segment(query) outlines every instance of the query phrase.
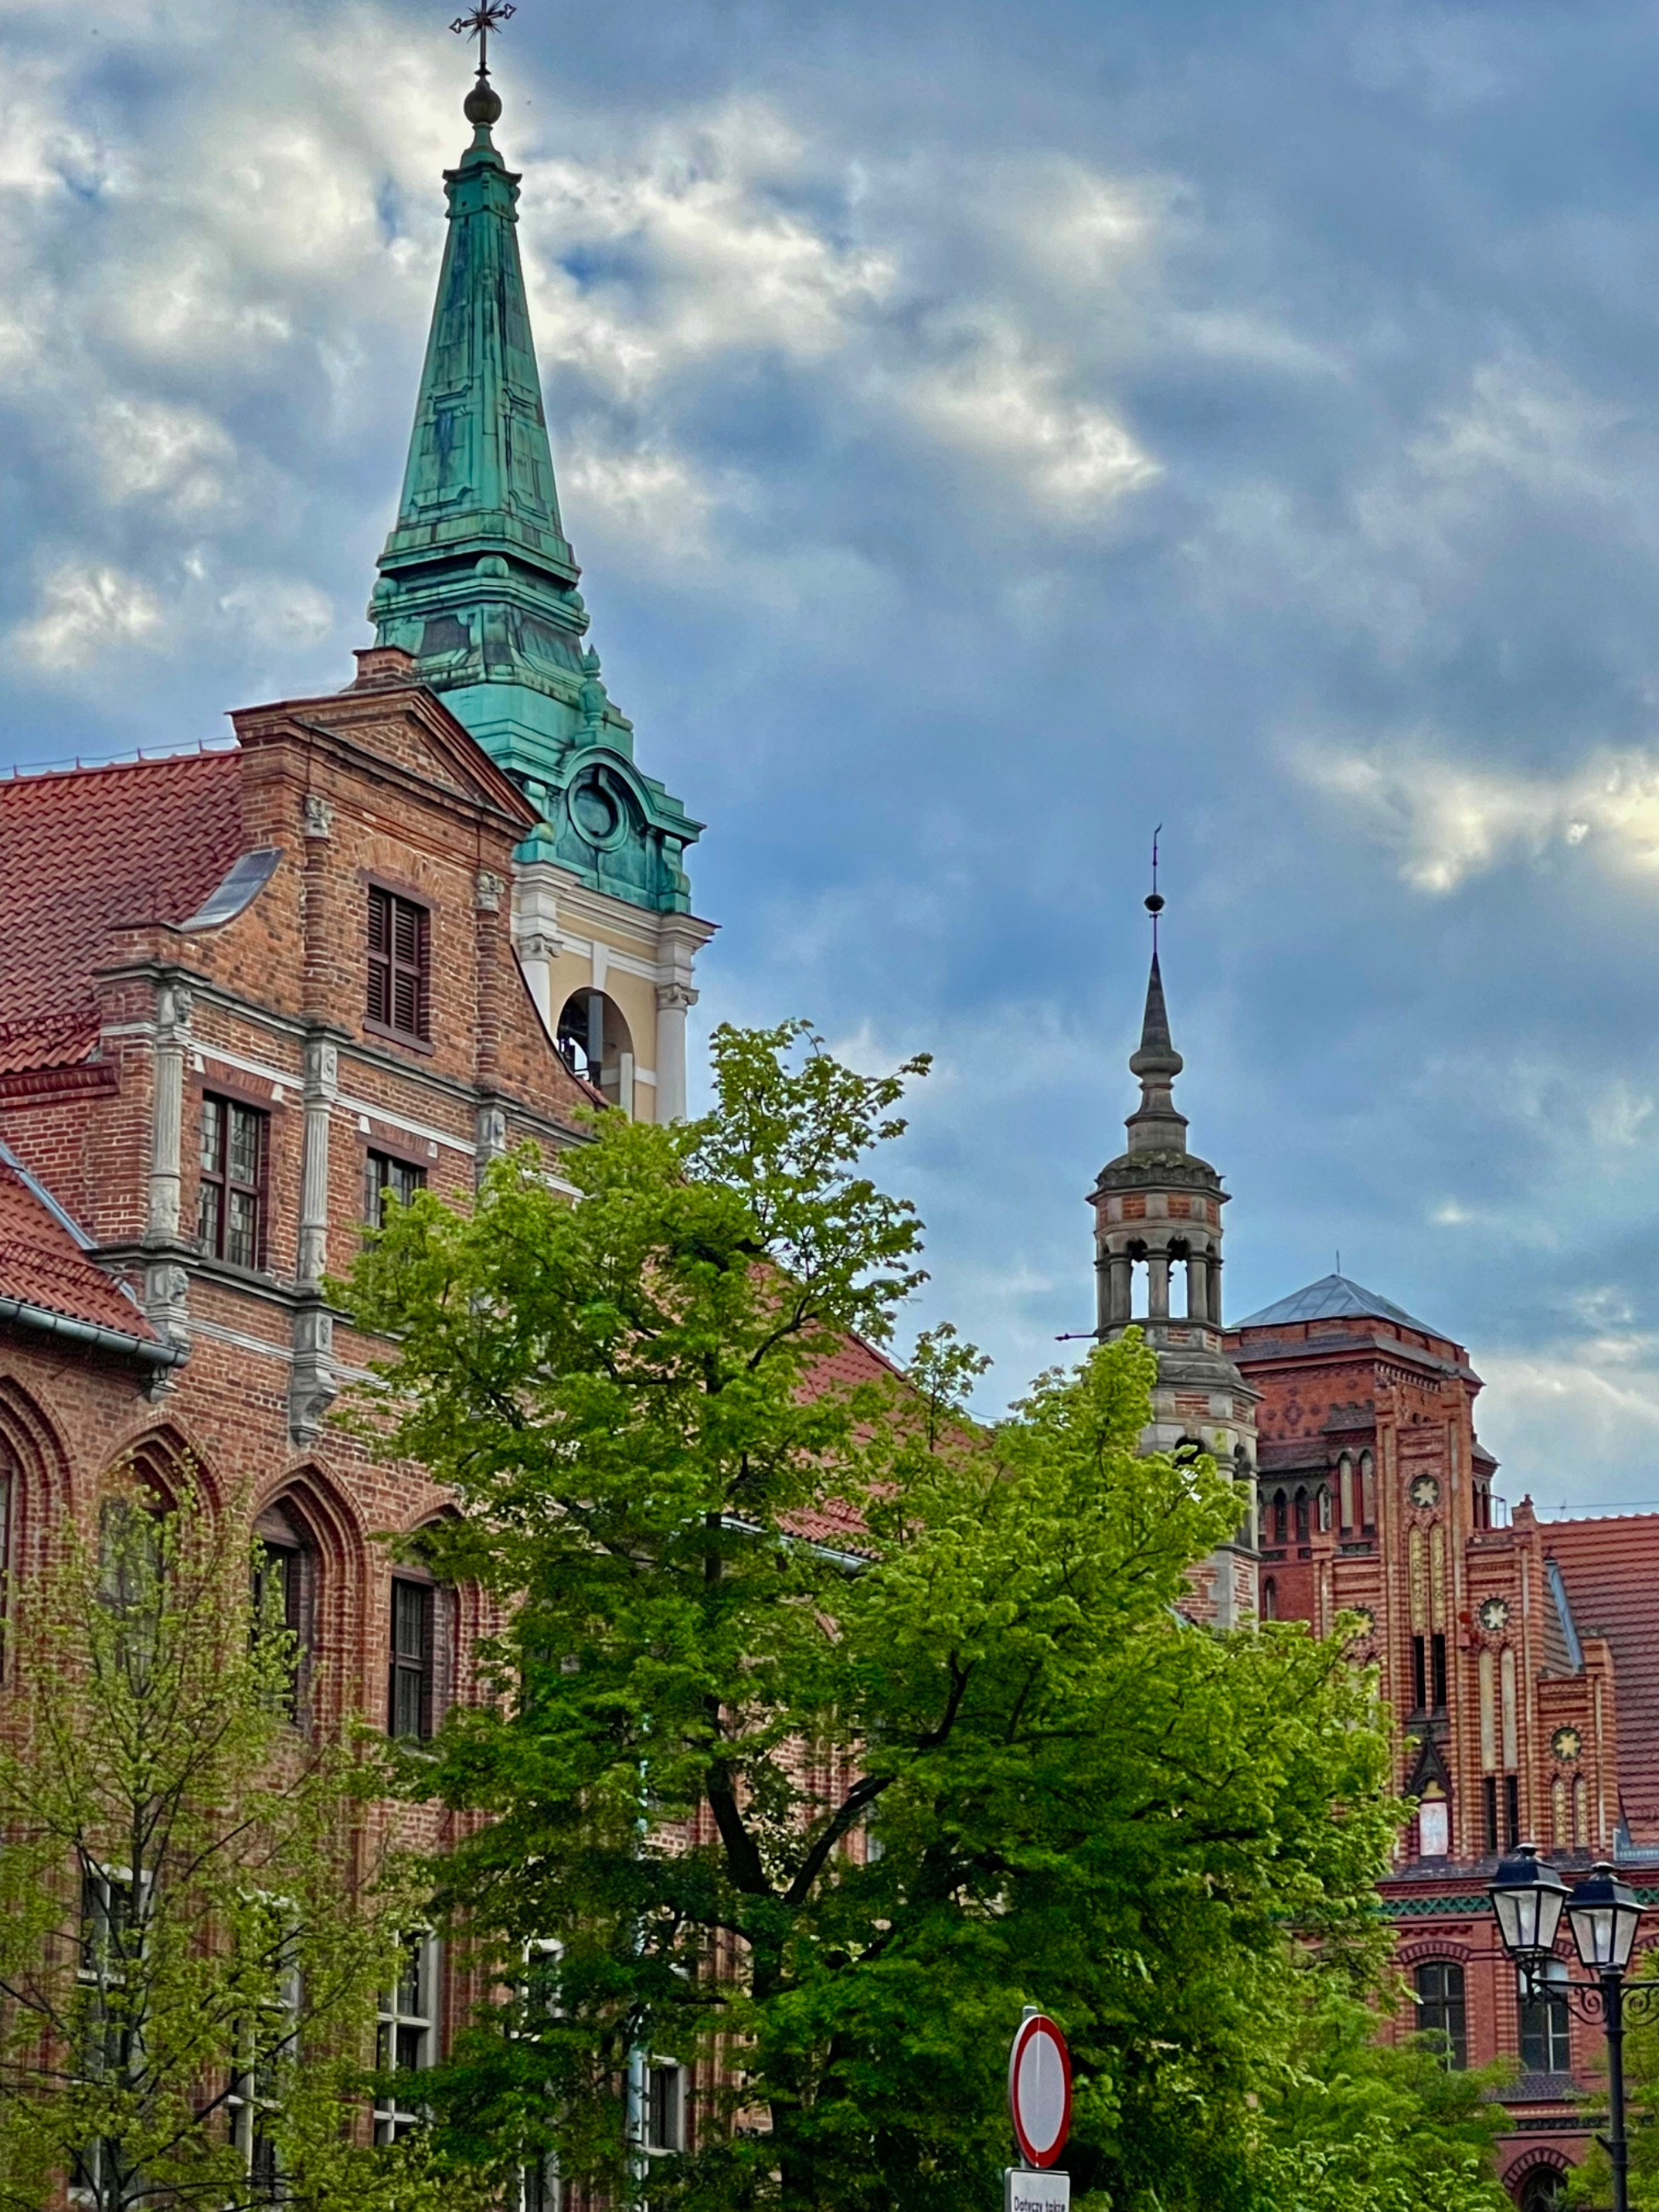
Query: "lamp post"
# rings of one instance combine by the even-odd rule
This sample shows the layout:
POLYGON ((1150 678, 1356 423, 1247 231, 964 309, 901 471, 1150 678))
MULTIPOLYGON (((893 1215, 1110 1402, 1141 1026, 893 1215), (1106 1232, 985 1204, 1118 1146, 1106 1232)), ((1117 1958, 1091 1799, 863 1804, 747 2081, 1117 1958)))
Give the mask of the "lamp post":
POLYGON ((1627 2166, 1623 2057, 1626 2008, 1639 2014, 1659 2009, 1659 1982, 1645 1983, 1627 1993, 1625 1982, 1643 1907, 1608 1862, 1601 1862, 1570 1891, 1555 1869, 1540 1858, 1536 1845, 1522 1844, 1500 1863, 1488 1892, 1506 1951, 1518 1966, 1523 2002, 1559 1991, 1585 2020, 1599 2019, 1605 2027, 1609 2068, 1609 2135, 1600 2139, 1608 2154, 1613 2174, 1613 2212, 1628 2212, 1627 2166), (1550 1984, 1545 1978, 1565 1907, 1578 1954, 1589 1978, 1550 1984))

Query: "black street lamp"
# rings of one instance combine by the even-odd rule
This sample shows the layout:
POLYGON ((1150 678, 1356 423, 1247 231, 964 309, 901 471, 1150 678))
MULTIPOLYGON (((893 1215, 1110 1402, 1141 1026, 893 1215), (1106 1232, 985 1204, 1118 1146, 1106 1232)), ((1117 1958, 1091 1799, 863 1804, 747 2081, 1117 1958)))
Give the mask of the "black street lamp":
POLYGON ((1523 2002, 1560 1994, 1587 2020, 1599 2019, 1604 2025, 1608 2051, 1610 2133, 1601 2140, 1608 2154, 1613 2174, 1613 2212, 1628 2212, 1623 2045, 1626 2003, 1638 2015, 1659 2009, 1659 1981, 1644 1984, 1626 1993, 1626 1978, 1643 1907, 1608 1862, 1601 1862, 1570 1891, 1532 1844, 1522 1844, 1500 1863, 1488 1891, 1505 1948, 1518 1967, 1523 2002), (1594 1979, 1547 1982, 1545 1977, 1565 1907, 1581 1962, 1594 1979))

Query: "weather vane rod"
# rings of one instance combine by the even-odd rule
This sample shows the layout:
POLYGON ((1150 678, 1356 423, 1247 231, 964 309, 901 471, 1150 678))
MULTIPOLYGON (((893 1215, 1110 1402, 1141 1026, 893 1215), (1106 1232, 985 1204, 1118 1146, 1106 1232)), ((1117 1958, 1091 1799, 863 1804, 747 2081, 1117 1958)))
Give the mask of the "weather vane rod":
POLYGON ((492 29, 496 29, 516 13, 514 0, 480 0, 471 11, 458 17, 449 27, 456 35, 477 37, 479 46, 478 74, 481 77, 488 74, 488 38, 492 29))
POLYGON ((1158 890, 1159 846, 1162 826, 1161 823, 1155 828, 1152 848, 1152 890, 1144 904, 1152 919, 1152 955, 1156 960, 1158 949, 1158 918, 1166 902, 1158 890))

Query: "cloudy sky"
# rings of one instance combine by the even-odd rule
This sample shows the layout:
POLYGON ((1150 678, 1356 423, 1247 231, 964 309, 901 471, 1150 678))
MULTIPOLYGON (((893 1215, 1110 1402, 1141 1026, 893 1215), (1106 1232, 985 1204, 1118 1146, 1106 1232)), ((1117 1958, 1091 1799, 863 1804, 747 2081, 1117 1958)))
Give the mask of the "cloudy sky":
MULTIPOLYGON (((1088 1185, 1119 1143, 1145 968, 1146 849, 1164 823, 1166 970, 1193 1141, 1230 1179, 1229 1310, 1236 1316, 1342 1266, 1469 1346, 1487 1384, 1481 1419, 1511 1498, 1659 1504, 1659 738, 1655 701, 1655 21, 1638 1, 1133 0, 611 0, 603 9, 525 0, 499 47, 502 149, 525 175, 522 230, 565 510, 611 693, 637 721, 641 758, 711 825, 693 863, 698 910, 720 921, 698 1018, 809 1016, 866 1063, 934 1052, 902 1168, 931 1225, 930 1316, 950 1313, 994 1352, 1008 1394, 1091 1317, 1088 1185)), ((441 6, 270 0, 0 1, 0 762, 35 763, 214 738, 227 707, 342 684, 395 495, 442 234, 441 167, 460 152, 465 63, 441 6)))

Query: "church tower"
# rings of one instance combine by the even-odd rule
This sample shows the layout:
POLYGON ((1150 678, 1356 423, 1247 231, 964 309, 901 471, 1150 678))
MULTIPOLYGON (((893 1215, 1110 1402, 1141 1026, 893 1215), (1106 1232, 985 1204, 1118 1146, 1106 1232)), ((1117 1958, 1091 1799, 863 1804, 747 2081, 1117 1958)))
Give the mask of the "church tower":
MULTIPOLYGON (((1228 1199, 1216 1169, 1187 1151, 1187 1121, 1173 1103, 1173 1084, 1184 1065, 1171 1040, 1158 949, 1158 917, 1164 902, 1155 890, 1146 903, 1153 918, 1153 948, 1140 1042, 1128 1065, 1142 1087, 1140 1104, 1127 1119, 1127 1150, 1102 1170, 1091 1200, 1096 1213, 1098 1340, 1115 1341, 1130 1325, 1139 1328, 1158 1359, 1152 1422, 1142 1438, 1146 1449, 1174 1452, 1197 1445, 1254 1488, 1258 1393, 1247 1384, 1224 1350, 1222 1318, 1222 1209, 1228 1199)), ((1219 1549, 1197 1574, 1189 1611, 1226 1628, 1255 1616, 1257 1607, 1257 1569, 1253 1508, 1234 1542, 1219 1549)))
POLYGON ((369 610, 386 677, 413 678, 434 690, 538 811, 538 827, 518 849, 514 891, 514 944, 540 1013, 569 1063, 625 1110, 646 1120, 668 1121, 685 1112, 685 1029, 695 956, 713 930, 692 916, 684 855, 703 826, 635 762, 633 726, 610 700, 591 646, 577 564, 563 532, 517 238, 519 177, 507 169, 490 135, 502 106, 488 77, 486 38, 501 11, 482 6, 459 25, 481 33, 478 76, 463 106, 475 134, 458 167, 445 173, 449 226, 398 511, 382 553, 369 610))

